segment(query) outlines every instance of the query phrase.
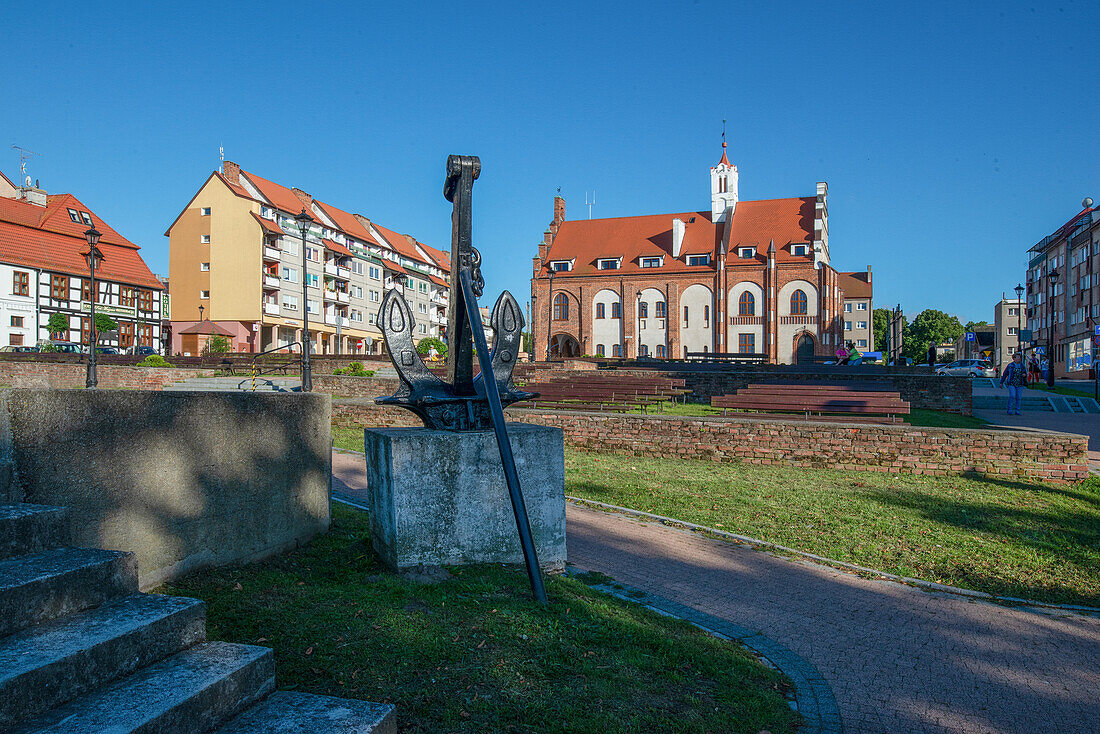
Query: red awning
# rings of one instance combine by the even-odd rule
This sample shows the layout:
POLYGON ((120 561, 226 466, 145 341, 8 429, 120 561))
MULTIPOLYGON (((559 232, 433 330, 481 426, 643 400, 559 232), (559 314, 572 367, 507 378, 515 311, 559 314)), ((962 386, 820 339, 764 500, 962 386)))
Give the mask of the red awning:
POLYGON ((252 215, 266 232, 282 236, 286 234, 275 222, 266 219, 251 211, 252 215))
POLYGON ((345 256, 352 256, 354 255, 352 251, 346 247, 330 239, 321 239, 327 249, 338 254, 345 256))

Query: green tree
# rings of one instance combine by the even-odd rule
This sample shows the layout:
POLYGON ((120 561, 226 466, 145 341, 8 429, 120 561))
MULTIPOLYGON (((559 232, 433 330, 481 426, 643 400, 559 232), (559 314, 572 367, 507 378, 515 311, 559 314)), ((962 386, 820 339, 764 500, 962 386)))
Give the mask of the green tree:
POLYGON ((52 338, 66 339, 68 337, 69 325, 69 316, 59 313, 54 313, 50 315, 47 324, 48 330, 52 338))
POLYGON ((889 324, 892 313, 891 309, 881 308, 876 308, 873 312, 874 350, 884 352, 886 351, 889 331, 889 324))
POLYGON ((968 332, 973 331, 975 327, 985 326, 989 326, 988 322, 983 320, 984 321, 971 321, 967 322, 964 326, 964 331, 968 332))
POLYGON ((447 346, 443 341, 436 337, 426 337, 418 342, 416 347, 417 353, 423 356, 429 354, 431 348, 434 347, 440 357, 445 357, 447 352, 447 346))
POLYGON ((118 329, 118 323, 108 315, 103 313, 97 313, 95 318, 96 342, 97 346, 103 332, 108 331, 112 331, 118 329))
POLYGON ((209 337, 202 351, 205 354, 224 354, 229 352, 231 348, 230 340, 226 336, 216 334, 209 337))
POLYGON ((940 344, 955 339, 964 333, 964 328, 957 318, 935 309, 925 309, 912 322, 906 325, 903 335, 903 354, 916 362, 926 361, 928 348, 930 343, 940 344))

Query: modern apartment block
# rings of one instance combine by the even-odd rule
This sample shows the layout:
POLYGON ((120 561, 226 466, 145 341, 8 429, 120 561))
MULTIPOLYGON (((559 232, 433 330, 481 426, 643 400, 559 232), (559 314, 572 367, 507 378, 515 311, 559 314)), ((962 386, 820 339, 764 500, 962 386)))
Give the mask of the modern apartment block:
POLYGON ((384 346, 376 318, 385 290, 399 288, 413 310, 417 337, 443 336, 446 330, 450 264, 447 254, 368 219, 315 199, 300 188, 288 188, 241 169, 237 164, 226 160, 222 170, 212 173, 166 232, 170 246, 170 278, 173 307, 172 352, 186 354, 198 349, 198 340, 180 333, 205 318, 230 332, 233 351, 254 353, 302 341, 303 314, 308 308, 309 330, 314 352, 324 354, 379 354, 384 346), (314 220, 306 235, 305 248, 294 216, 305 210, 314 220))
POLYGON ((861 352, 874 351, 873 300, 872 275, 870 266, 865 272, 839 272, 839 283, 843 293, 843 338, 845 343, 852 342, 861 352))
POLYGON ((1100 207, 1092 207, 1092 199, 1087 199, 1082 210, 1059 228, 1030 248, 1027 276, 1027 326, 1032 330, 1034 343, 1045 355, 1053 342, 1053 369, 1055 377, 1087 378, 1094 357, 1093 342, 1094 327, 1100 324, 1100 207))
MULTIPOLYGON (((554 198, 554 217, 533 260, 531 314, 534 358, 540 360, 582 355, 679 359, 693 353, 716 352, 761 355, 772 363, 806 362, 832 353, 843 336, 841 306, 844 296, 840 274, 830 265, 827 184, 818 182, 815 195, 756 201, 739 201, 738 169, 728 160, 723 142, 722 158, 710 171, 711 210, 603 219, 565 221, 563 198, 554 198)), ((859 291, 870 291, 869 274, 859 291)))
POLYGON ((1011 359, 1020 348, 1020 336, 1019 331, 1023 323, 1023 317, 1021 311, 1023 301, 1009 298, 1002 292, 1002 299, 994 306, 994 332, 995 338, 993 362, 1000 373, 1011 359))
POLYGON ((102 234, 98 247, 103 256, 96 273, 96 311, 109 316, 118 323, 118 330, 100 334, 99 345, 128 349, 141 345, 161 351, 162 286, 138 253, 139 247, 119 234, 72 194, 49 194, 28 180, 18 187, 0 173, 0 346, 32 346, 52 340, 88 343, 90 336, 90 272, 84 256, 89 248, 84 232, 93 227, 102 234), (66 315, 69 329, 51 335, 46 325, 54 312, 66 315))

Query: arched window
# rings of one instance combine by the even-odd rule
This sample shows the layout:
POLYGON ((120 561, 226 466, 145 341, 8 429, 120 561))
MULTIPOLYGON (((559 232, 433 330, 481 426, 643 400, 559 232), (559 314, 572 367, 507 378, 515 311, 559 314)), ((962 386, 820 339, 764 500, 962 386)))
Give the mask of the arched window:
POLYGON ((648 304, 644 301, 639 301, 639 318, 648 318, 648 304))
POLYGON ((559 293, 554 297, 553 314, 554 320, 569 320, 569 305, 567 295, 563 293, 559 293))
POLYGON ((655 305, 655 317, 661 319, 666 318, 666 303, 663 301, 658 301, 655 305))
POLYGON ((665 358, 666 354, 665 346, 661 344, 656 346, 656 356, 659 358, 665 358))
POLYGON ((640 347, 640 356, 649 356, 649 350, 647 345, 643 344, 640 347))
POLYGON ((596 351, 596 357, 605 357, 605 346, 602 344, 597 344, 596 351))
POLYGON ((755 297, 751 292, 746 291, 741 294, 738 303, 740 316, 755 316, 755 297))
POLYGON ((808 307, 807 297, 804 291, 797 289, 792 293, 791 298, 790 311, 791 315, 806 315, 808 307))
POLYGON ((605 318, 605 303, 597 303, 595 310, 595 318, 600 319, 605 318))
POLYGON ((611 312, 611 318, 616 319, 621 318, 621 302, 613 302, 611 312))

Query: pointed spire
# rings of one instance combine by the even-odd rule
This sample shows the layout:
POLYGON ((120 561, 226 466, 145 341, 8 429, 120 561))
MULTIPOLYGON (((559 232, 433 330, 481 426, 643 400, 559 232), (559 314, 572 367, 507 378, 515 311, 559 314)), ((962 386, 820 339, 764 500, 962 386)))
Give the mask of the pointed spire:
POLYGON ((771 239, 769 247, 767 251, 769 255, 774 255, 776 251, 776 248, 774 243, 774 239, 771 239))
POLYGON ((719 165, 731 166, 732 165, 728 159, 726 151, 727 147, 725 125, 727 120, 723 119, 722 144, 722 150, 723 148, 722 156, 719 162, 719 165))

